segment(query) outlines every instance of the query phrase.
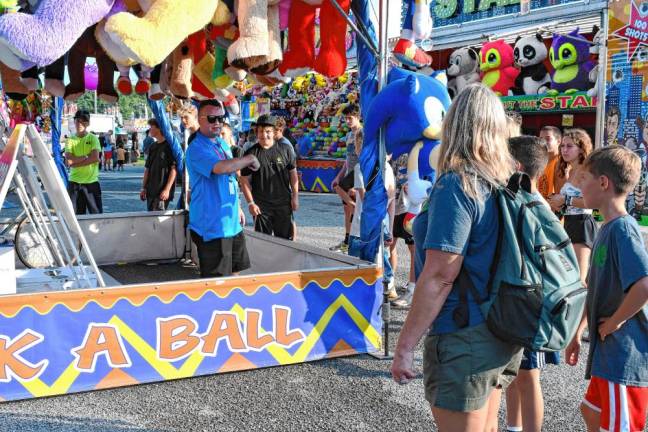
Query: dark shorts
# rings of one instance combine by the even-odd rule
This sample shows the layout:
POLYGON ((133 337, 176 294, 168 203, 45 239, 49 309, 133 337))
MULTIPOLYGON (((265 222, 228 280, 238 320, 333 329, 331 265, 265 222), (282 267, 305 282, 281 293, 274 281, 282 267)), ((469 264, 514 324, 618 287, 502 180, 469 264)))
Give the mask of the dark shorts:
POLYGON ((591 214, 585 214, 581 215, 564 215, 564 226, 565 230, 572 242, 572 244, 584 244, 591 249, 598 232, 598 226, 594 218, 591 214))
POLYGON ((403 214, 396 215, 394 219, 393 230, 393 238, 402 238, 407 245, 414 245, 414 239, 412 235, 405 230, 404 223, 407 213, 401 213, 403 214))
POLYGON ((124 164, 124 160, 119 160, 117 161, 118 165, 119 166, 123 166, 124 164))
POLYGON ((84 214, 88 213, 93 214, 98 214, 103 213, 101 190, 99 182, 84 184, 75 183, 70 181, 67 188, 75 213, 76 214, 84 214))
POLYGON ((274 236, 290 240, 292 240, 294 235, 293 230, 293 218, 292 207, 289 205, 276 208, 270 208, 260 207, 261 210, 261 214, 255 218, 255 231, 274 236))
POLYGON ((339 183, 339 186, 346 192, 353 188, 354 184, 354 171, 352 168, 344 177, 339 183))
POLYGON ((488 329, 485 323, 479 325, 465 328, 453 333, 437 335, 428 335, 425 340, 423 360, 425 395, 431 406, 459 412, 475 411, 484 407, 494 389, 507 387, 517 374, 521 359, 522 349, 498 339, 488 329))
POLYGON ((167 209, 170 202, 170 200, 164 201, 160 200, 159 197, 155 197, 151 198, 147 196, 147 210, 150 211, 163 211, 167 209))
POLYGON ((530 351, 524 348, 522 360, 520 365, 520 369, 524 370, 543 369, 547 364, 551 364, 558 365, 560 362, 560 352, 548 352, 530 351))
POLYGON ((233 237, 227 238, 215 239, 205 242, 202 237, 193 231, 191 231, 191 235, 192 241, 197 245, 200 268, 200 273, 203 278, 228 276, 250 268, 250 262, 245 242, 245 237, 243 232, 233 237))

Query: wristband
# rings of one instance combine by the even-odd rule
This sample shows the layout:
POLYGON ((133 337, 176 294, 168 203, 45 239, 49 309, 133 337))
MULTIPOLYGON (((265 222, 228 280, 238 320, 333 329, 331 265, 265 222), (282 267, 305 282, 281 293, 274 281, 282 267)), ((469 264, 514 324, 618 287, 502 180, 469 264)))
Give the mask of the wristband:
POLYGON ((256 203, 254 201, 250 201, 249 203, 248 201, 248 206, 253 205, 256 203))

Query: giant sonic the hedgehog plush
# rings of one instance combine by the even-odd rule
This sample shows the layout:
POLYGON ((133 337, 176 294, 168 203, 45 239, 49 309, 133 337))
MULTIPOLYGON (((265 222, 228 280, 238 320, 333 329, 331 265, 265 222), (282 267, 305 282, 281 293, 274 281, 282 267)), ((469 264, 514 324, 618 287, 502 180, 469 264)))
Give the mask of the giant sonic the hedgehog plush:
POLYGON ((511 88, 515 86, 515 80, 521 71, 513 66, 514 62, 514 57, 513 48, 503 40, 496 40, 496 41, 485 43, 480 52, 480 67, 482 83, 493 90, 498 96, 508 96, 511 88))

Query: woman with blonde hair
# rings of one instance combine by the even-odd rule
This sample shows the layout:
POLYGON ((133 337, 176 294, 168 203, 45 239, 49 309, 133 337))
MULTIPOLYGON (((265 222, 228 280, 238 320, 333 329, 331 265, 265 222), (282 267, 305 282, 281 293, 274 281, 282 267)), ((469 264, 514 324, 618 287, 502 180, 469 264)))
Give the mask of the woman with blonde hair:
POLYGON ((591 209, 586 208, 580 188, 580 183, 582 171, 582 164, 593 149, 591 138, 585 130, 578 128, 564 130, 560 147, 560 158, 558 162, 557 173, 554 179, 554 190, 561 191, 548 199, 553 211, 564 214, 564 227, 573 244, 579 263, 581 278, 585 284, 588 271, 592 246, 598 230, 596 223, 593 217, 591 209))
POLYGON ((402 385, 416 377, 413 367, 414 350, 421 337, 426 333, 423 366, 425 393, 440 432, 475 431, 495 431, 502 387, 507 386, 517 373, 521 358, 521 349, 498 339, 489 331, 476 300, 469 294, 467 311, 462 309, 457 283, 464 278, 469 277, 481 295, 485 299, 498 230, 498 212, 493 189, 504 186, 514 169, 514 162, 509 153, 507 142, 509 132, 505 111, 498 97, 489 89, 479 83, 468 87, 457 96, 444 120, 436 183, 430 195, 426 224, 416 221, 415 241, 417 252, 424 248, 425 259, 422 271, 418 278, 411 309, 403 326, 397 345, 391 370, 393 379, 402 385))

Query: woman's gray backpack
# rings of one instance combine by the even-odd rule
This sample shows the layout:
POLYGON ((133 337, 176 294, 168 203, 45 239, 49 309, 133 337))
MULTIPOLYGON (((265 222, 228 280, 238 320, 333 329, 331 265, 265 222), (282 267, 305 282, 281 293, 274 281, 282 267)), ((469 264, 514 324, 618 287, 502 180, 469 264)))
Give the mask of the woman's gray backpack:
POLYGON ((488 288, 488 298, 482 299, 463 266, 458 279, 459 284, 460 304, 454 312, 455 323, 464 328, 468 322, 467 295, 472 295, 479 305, 491 332, 500 339, 534 351, 561 351, 572 340, 581 319, 586 297, 586 290, 581 282, 578 262, 571 242, 559 220, 548 207, 530 192, 530 179, 525 173, 515 173, 506 187, 494 191, 497 204, 499 227, 496 250, 491 267, 488 288))

